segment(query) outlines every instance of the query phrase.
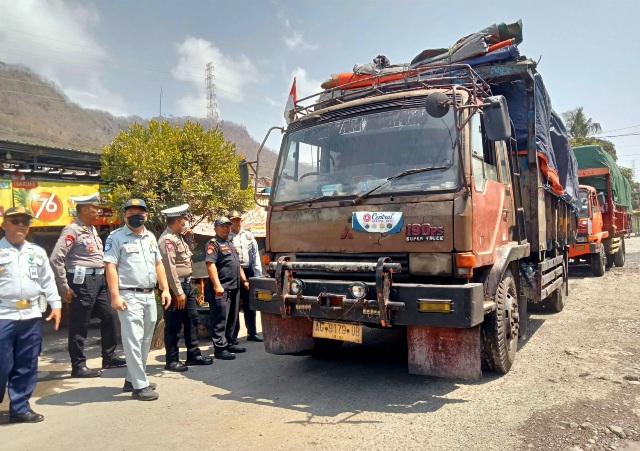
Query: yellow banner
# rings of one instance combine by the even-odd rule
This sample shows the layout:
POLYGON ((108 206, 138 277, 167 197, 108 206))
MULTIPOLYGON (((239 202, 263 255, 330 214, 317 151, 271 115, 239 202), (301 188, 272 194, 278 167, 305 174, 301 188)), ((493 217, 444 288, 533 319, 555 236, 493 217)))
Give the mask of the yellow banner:
POLYGON ((0 181, 0 216, 4 216, 4 212, 9 208, 13 206, 11 182, 7 180, 5 181, 0 181))
POLYGON ((99 192, 100 187, 98 183, 92 184, 88 183, 60 182, 21 180, 12 181, 13 189, 13 206, 23 206, 31 211, 34 216, 32 226, 62 226, 67 225, 75 219, 76 214, 75 203, 69 197, 92 195, 99 192))

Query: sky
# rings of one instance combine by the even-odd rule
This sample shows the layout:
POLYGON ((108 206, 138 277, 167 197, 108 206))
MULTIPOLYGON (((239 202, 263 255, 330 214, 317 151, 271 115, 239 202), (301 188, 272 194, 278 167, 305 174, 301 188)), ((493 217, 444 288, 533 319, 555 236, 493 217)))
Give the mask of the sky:
MULTIPOLYGON (((0 61, 26 66, 57 84, 71 100, 83 106, 105 110, 115 115, 136 115, 146 118, 162 115, 206 117, 205 67, 212 61, 218 117, 244 125, 251 136, 260 143, 271 126, 285 126, 283 113, 294 76, 297 80, 298 98, 320 92, 320 83, 334 73, 350 71, 355 63, 366 63, 382 53, 394 64, 407 63, 424 49, 452 46, 459 38, 497 22, 523 21, 524 42, 519 46, 521 53, 539 62, 538 70, 544 78, 555 111, 564 112, 582 105, 587 116, 602 125, 602 135, 616 144, 620 166, 636 166, 636 180, 640 180, 640 125, 634 83, 640 81, 640 35, 637 31, 640 3, 636 0, 491 1, 373 0, 183 0, 179 1, 125 0, 81 1, 65 0, 0 0, 0 61)), ((267 143, 277 149, 279 138, 273 135, 267 143)))

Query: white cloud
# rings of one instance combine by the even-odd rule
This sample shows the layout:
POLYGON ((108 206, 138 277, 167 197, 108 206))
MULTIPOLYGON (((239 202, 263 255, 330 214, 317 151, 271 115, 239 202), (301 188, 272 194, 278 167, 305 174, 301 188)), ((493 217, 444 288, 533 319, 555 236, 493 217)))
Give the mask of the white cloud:
POLYGON ((267 96, 265 96, 265 100, 268 105, 274 108, 278 108, 283 106, 282 102, 280 102, 276 100, 271 97, 267 96))
POLYGON ((300 32, 292 30, 290 36, 285 38, 285 43, 288 48, 292 50, 298 49, 309 50, 316 50, 320 47, 316 44, 311 44, 307 43, 300 32))
POLYGON ((172 68, 172 74, 175 79, 192 83, 198 91, 196 96, 188 95, 179 100, 176 105, 179 109, 178 113, 202 117, 206 115, 205 79, 205 70, 207 63, 212 62, 214 67, 214 76, 215 92, 217 99, 222 99, 237 103, 244 101, 246 97, 252 97, 248 94, 260 80, 259 73, 252 61, 246 56, 242 54, 236 57, 226 55, 210 41, 204 39, 187 36, 184 41, 176 46, 179 57, 178 63, 172 68))
POLYGON ((123 97, 108 90, 102 80, 102 74, 112 61, 111 56, 92 35, 90 28, 100 21, 97 9, 92 5, 77 4, 62 0, 0 0, 0 60, 10 64, 20 64, 28 67, 35 72, 55 82, 71 100, 83 106, 108 111, 115 115, 127 114, 126 102, 123 97))

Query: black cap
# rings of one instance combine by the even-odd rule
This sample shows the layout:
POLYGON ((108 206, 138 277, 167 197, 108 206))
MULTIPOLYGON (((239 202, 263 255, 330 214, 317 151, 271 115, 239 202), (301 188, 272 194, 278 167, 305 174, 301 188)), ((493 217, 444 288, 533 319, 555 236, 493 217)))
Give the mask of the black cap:
POLYGON ((4 214, 4 217, 23 215, 24 216, 28 216, 29 218, 33 218, 32 214, 29 210, 22 206, 17 206, 19 207, 12 207, 6 210, 4 214))
POLYGON ((148 211, 147 206, 144 200, 140 199, 129 199, 125 204, 123 208, 124 212, 125 211, 129 208, 134 207, 138 207, 142 208, 146 211, 148 211))
POLYGON ((230 219, 224 216, 220 216, 215 220, 214 225, 215 227, 227 224, 231 224, 231 223, 230 219))

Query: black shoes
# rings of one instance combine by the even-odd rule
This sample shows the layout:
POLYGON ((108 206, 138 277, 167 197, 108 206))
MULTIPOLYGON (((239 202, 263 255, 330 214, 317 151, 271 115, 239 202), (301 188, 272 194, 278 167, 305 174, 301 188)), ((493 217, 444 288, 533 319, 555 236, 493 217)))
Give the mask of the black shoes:
POLYGON ((85 378, 100 377, 102 373, 102 370, 92 369, 85 366, 77 367, 72 368, 71 377, 74 378, 85 378))
POLYGON ((227 348, 227 350, 228 352, 233 353, 242 353, 246 352, 246 348, 237 346, 238 345, 232 345, 227 348))
POLYGON ((216 352, 215 353, 214 355, 216 359, 227 360, 232 360, 236 358, 236 355, 232 353, 225 349, 225 350, 220 351, 216 352))
POLYGON ((31 410, 21 414, 11 415, 10 414, 9 423, 36 423, 40 422, 44 420, 44 415, 38 414, 31 410))
POLYGON ((105 369, 123 367, 127 366, 126 365, 126 361, 125 359, 120 357, 115 356, 108 359, 104 359, 103 357, 102 364, 102 368, 105 369))
POLYGON ((188 360, 184 363, 188 366, 205 365, 209 365, 213 364, 213 359, 212 359, 208 357, 201 356, 199 356, 194 359, 188 360))
POLYGON ((264 341, 263 337, 258 334, 254 334, 256 335, 250 335, 247 337, 247 341, 258 342, 264 342, 264 341))
POLYGON ((134 389, 132 393, 132 397, 139 400, 144 401, 150 401, 157 400, 159 397, 158 393, 153 390, 150 385, 142 389, 134 389))
POLYGON ((188 367, 184 364, 178 361, 172 361, 174 362, 170 362, 165 365, 165 370, 168 370, 176 372, 184 372, 188 370, 188 367))
MULTIPOLYGON (((133 392, 134 388, 132 382, 129 381, 125 379, 125 382, 123 388, 123 392, 133 392)), ((149 382, 149 386, 148 386, 151 390, 155 390, 157 386, 157 384, 152 382, 149 382)))
POLYGON ((229 345, 231 345, 235 346, 239 345, 239 341, 236 339, 235 339, 231 341, 230 340, 229 345))

